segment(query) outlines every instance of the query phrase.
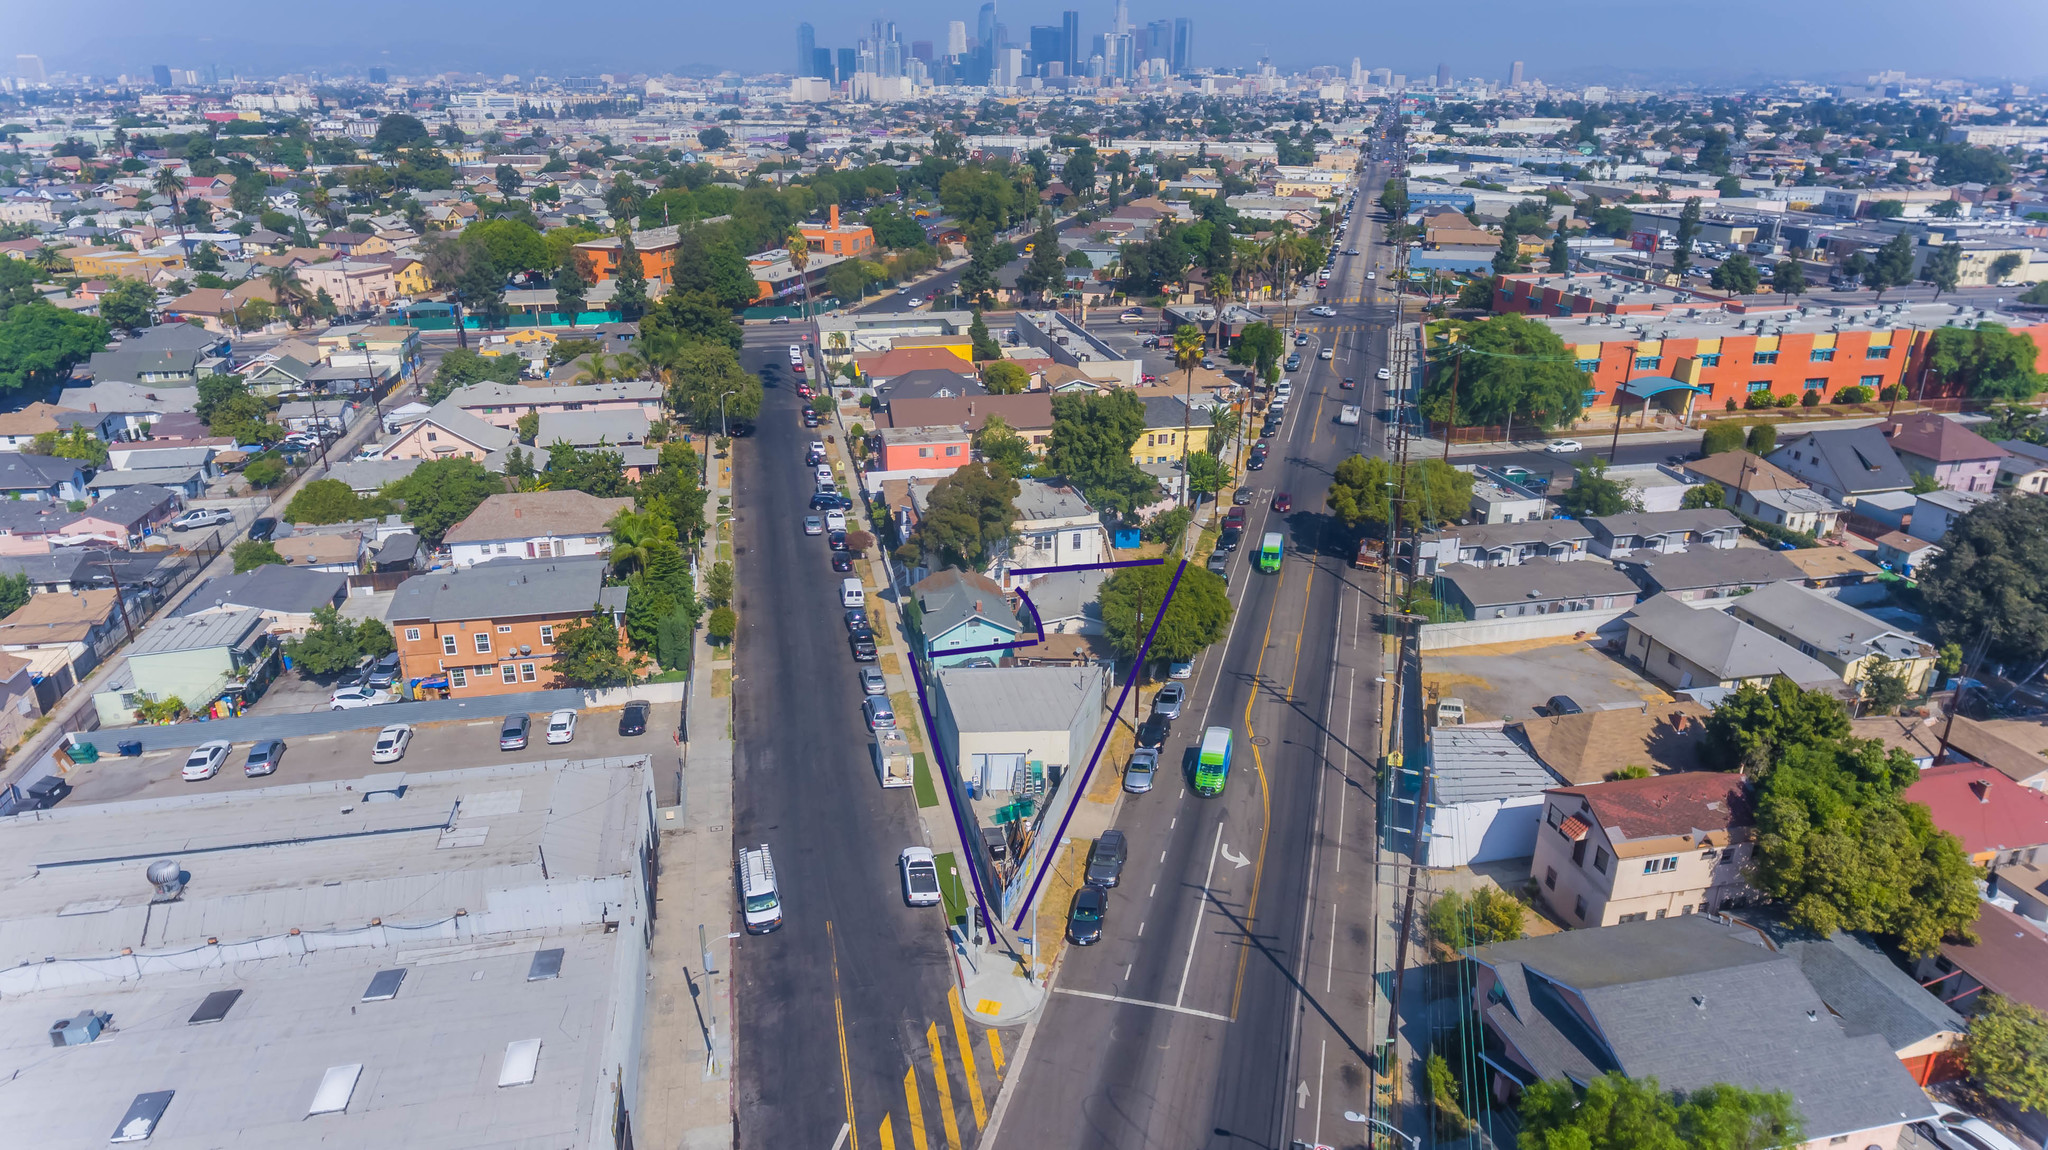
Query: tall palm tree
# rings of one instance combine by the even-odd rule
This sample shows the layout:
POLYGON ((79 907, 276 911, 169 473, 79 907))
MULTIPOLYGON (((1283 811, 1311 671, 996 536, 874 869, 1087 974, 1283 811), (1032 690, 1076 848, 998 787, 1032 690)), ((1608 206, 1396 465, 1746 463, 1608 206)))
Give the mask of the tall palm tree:
POLYGON ((621 510, 606 525, 615 542, 609 558, 615 570, 623 574, 643 570, 651 553, 651 544, 664 541, 673 542, 676 538, 675 526, 669 519, 656 513, 621 510))
POLYGON ((807 238, 798 226, 792 225, 785 239, 785 246, 789 253, 790 262, 798 273, 804 301, 803 313, 805 317, 809 317, 809 298, 808 281, 805 272, 809 259, 809 247, 807 238))
POLYGON ((277 305, 295 326, 310 295, 304 283, 297 277, 295 269, 290 267, 272 268, 265 276, 265 280, 275 296, 277 305))
POLYGON ((1172 352, 1174 363, 1185 371, 1184 422, 1180 442, 1180 452, 1182 464, 1181 500, 1184 506, 1190 502, 1191 491, 1186 470, 1187 443, 1191 429, 1192 397, 1192 373, 1203 357, 1206 341, 1203 333, 1196 326, 1184 324, 1175 331, 1172 338, 1172 352))
POLYGON ((183 220, 181 198, 186 189, 183 181, 170 166, 166 165, 159 168, 152 180, 152 187, 156 194, 170 198, 173 218, 179 230, 181 255, 185 250, 185 228, 183 220))
POLYGON ((53 245, 45 243, 38 246, 29 257, 32 265, 45 275, 50 275, 65 264, 65 259, 53 245))

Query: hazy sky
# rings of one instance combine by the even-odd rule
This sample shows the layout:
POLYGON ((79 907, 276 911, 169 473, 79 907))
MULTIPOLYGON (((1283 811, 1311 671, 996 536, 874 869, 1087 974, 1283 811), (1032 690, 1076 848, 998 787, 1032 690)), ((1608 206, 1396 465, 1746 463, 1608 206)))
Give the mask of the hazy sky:
MULTIPOLYGON (((1457 0, 1442 4, 1348 4, 1291 0, 1253 4, 1220 0, 1131 0, 1133 23, 1185 15, 1195 20, 1195 63, 1216 68, 1254 64, 1263 54, 1284 70, 1351 61, 1419 74, 1448 62, 1455 75, 1501 77, 1516 58, 1531 78, 1613 82, 1673 78, 1712 83, 1768 78, 1857 79, 1880 70, 2039 82, 2048 72, 2048 5, 2039 0, 1984 0, 1950 11, 1922 0, 1723 0, 1711 5, 1603 0, 1457 0)), ((0 23, 13 52, 40 53, 49 69, 146 75, 151 64, 258 75, 312 69, 339 74, 382 63, 396 73, 464 69, 514 73, 662 72, 697 66, 755 71, 791 69, 798 21, 814 23, 820 46, 851 46, 876 16, 897 21, 904 40, 930 39, 943 51, 947 20, 964 20, 972 36, 979 4, 970 0, 901 0, 869 11, 845 2, 709 3, 699 0, 621 0, 585 6, 546 0, 440 3, 429 0, 356 0, 347 4, 222 0, 182 5, 151 0, 0 0, 0 23)), ((1109 0, 1073 4, 1011 0, 998 9, 1015 42, 1025 41, 1031 24, 1056 24, 1064 7, 1082 11, 1084 37, 1105 30, 1114 11, 1109 0)))

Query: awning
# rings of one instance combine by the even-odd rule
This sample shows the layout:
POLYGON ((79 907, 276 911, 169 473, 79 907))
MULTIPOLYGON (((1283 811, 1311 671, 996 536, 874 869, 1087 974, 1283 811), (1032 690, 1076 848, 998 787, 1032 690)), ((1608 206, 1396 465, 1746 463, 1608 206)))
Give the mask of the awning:
POLYGON ((1582 841, 1587 837, 1590 827, 1589 822, 1580 816, 1575 815, 1566 819, 1557 829, 1568 839, 1575 842, 1582 841))
POLYGON ((1684 390, 1699 394, 1707 394, 1711 390, 1707 387, 1689 384, 1669 376, 1646 376, 1630 379, 1618 387, 1617 393, 1626 392, 1637 398, 1647 398, 1673 390, 1684 390))

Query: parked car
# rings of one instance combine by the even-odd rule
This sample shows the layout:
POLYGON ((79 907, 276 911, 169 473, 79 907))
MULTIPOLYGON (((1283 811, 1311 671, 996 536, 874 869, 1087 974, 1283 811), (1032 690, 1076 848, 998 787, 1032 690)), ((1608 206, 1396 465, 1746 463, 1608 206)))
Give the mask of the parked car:
POLYGON ((1968 1114, 1944 1103, 1936 1102, 1937 1117, 1936 1121, 1915 1124, 1930 1135, 1937 1144, 1949 1150, 2021 1150, 2020 1145, 1984 1120, 1968 1114))
POLYGON ((863 627, 862 631, 849 637, 850 648, 853 659, 858 662, 874 662, 879 658, 871 633, 863 627))
POLYGON ((1560 454, 1574 454, 1584 450, 1583 445, 1579 441, 1571 439, 1557 439, 1547 443, 1544 449, 1547 453, 1560 454))
POLYGON ((942 894, 934 856, 930 848, 914 846, 903 849, 899 856, 899 870, 906 906, 919 907, 939 905, 942 901, 942 894))
POLYGON ((180 532, 232 523, 234 519, 233 512, 224 509, 196 508, 185 512, 170 521, 169 526, 173 531, 180 532))
POLYGON ((618 731, 619 736, 637 736, 646 733, 652 705, 648 702, 635 700, 627 703, 621 715, 618 731))
POLYGON ((1067 934, 1069 942, 1077 946, 1088 946, 1100 941, 1108 898, 1106 889, 1091 885, 1084 885, 1075 894, 1070 905, 1067 934))
POLYGON ((1229 553, 1219 548, 1211 552, 1206 561, 1206 569, 1220 576, 1227 574, 1229 553))
POLYGON ((373 689, 387 690, 393 687, 401 676, 401 658, 395 651, 378 659, 370 665, 362 682, 373 689))
POLYGON ((1126 860, 1126 842, 1122 832, 1114 828, 1101 832, 1090 852, 1084 872, 1084 880, 1087 884, 1107 888, 1114 888, 1120 882, 1121 872, 1126 860))
POLYGON ((892 730, 896 729, 897 724, 892 705, 886 695, 865 695, 862 705, 863 720, 871 731, 892 730))
POLYGON ((246 777, 268 776, 276 772, 286 749, 285 741, 276 739, 262 739, 251 745, 244 764, 244 773, 246 777))
POLYGON ((191 751, 181 770, 181 780, 186 781, 199 781, 213 778, 219 771, 231 749, 231 743, 225 740, 214 740, 200 744, 191 751))
POLYGON ((272 539, 279 521, 274 517, 259 517, 252 522, 246 537, 252 541, 268 541, 272 539))
POLYGON ((1247 507, 1240 505, 1235 505, 1226 512, 1223 521, 1224 527, 1233 527, 1241 529, 1245 526, 1248 513, 1247 507))
POLYGON ((869 626, 869 621, 865 608, 857 607, 846 609, 844 618, 846 626, 849 632, 866 630, 869 626))
POLYGON ((373 763, 384 764, 395 763, 402 759, 410 742, 413 732, 411 725, 401 723, 384 727, 378 734, 371 756, 373 763))
POLYGON ((387 694, 364 683, 354 683, 337 688, 330 696, 330 710, 338 711, 363 708, 378 705, 388 701, 387 694))
POLYGON ((1156 749, 1141 748, 1133 751, 1124 774, 1124 789, 1127 793, 1138 794, 1147 793, 1152 788, 1158 765, 1158 753, 1156 749))
POLYGON ((859 672, 864 695, 871 696, 886 696, 888 692, 885 676, 878 667, 864 666, 859 672))
POLYGON ((550 714, 545 735, 545 742, 552 745, 568 744, 572 741, 577 724, 578 712, 572 709, 561 709, 550 714))
POLYGON ((1553 717, 1578 714, 1583 713, 1584 708, 1568 695, 1559 695, 1551 696, 1546 705, 1546 714, 1553 717))
POLYGON ((1169 719, 1179 718, 1186 700, 1186 689, 1181 683, 1168 681, 1154 697, 1152 710, 1154 715, 1161 715, 1169 719))
POLYGON ((1219 535, 1217 549, 1227 552, 1235 552, 1241 544, 1243 533, 1241 529, 1236 527, 1225 526, 1219 535))
POLYGON ((1137 747, 1144 748, 1157 749, 1163 746, 1170 733, 1172 719, 1155 713, 1141 723, 1136 736, 1137 747))
POLYGON ((1192 677, 1193 664, 1188 660, 1169 663, 1168 676, 1172 680, 1188 680, 1192 677))
POLYGON ((1383 381, 1389 381, 1392 377, 1391 369, 1383 366, 1375 371, 1376 379, 1383 381))
POLYGON ((827 536, 828 546, 832 551, 848 551, 848 541, 847 532, 843 530, 830 531, 827 536))
POLYGON ((523 749, 528 746, 531 721, 530 716, 524 713, 515 713, 505 717, 501 726, 500 741, 501 751, 523 749))
POLYGON ((1232 502, 1234 506, 1242 507, 1251 503, 1255 497, 1255 493, 1253 489, 1247 486, 1239 486, 1233 493, 1232 502))

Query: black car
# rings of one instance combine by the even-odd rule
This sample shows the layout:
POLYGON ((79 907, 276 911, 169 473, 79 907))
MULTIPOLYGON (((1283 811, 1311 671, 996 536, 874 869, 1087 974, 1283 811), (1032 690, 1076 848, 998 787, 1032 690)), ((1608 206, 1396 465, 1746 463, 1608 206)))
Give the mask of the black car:
POLYGON ((808 506, 811 511, 821 511, 834 509, 837 505, 836 496, 825 492, 818 492, 811 497, 808 506))
POLYGON ((834 551, 830 553, 832 571, 846 573, 852 571, 852 559, 849 553, 842 551, 834 551))
POLYGON ((1154 713, 1143 722, 1138 729, 1136 740, 1138 748, 1159 749, 1170 735, 1171 719, 1161 715, 1154 713))
POLYGON ((1123 832, 1113 829, 1103 831, 1091 850, 1085 869, 1084 880, 1087 884, 1111 889, 1118 885, 1126 857, 1126 844, 1123 832))
POLYGON ((1070 905, 1067 940, 1077 946, 1088 946, 1100 941, 1108 898, 1107 891, 1098 886, 1084 885, 1075 895, 1070 905))
POLYGON ((847 533, 843 530, 835 530, 828 534, 828 545, 834 552, 844 552, 848 550, 847 533))
POLYGON ((869 625, 868 617, 865 608, 850 608, 845 611, 845 624, 849 632, 867 629, 869 625))
POLYGON ((273 517, 259 517, 252 522, 248 532, 247 538, 252 541, 268 541, 272 540, 279 521, 273 517))
POLYGON ((646 732, 652 705, 644 701, 631 701, 624 707, 617 732, 622 736, 635 736, 642 735, 646 732))
POLYGON ((1585 709, 1569 696, 1563 695, 1551 696, 1547 703, 1547 714, 1554 717, 1559 716, 1582 714, 1585 709))
POLYGON ((1220 533, 1218 543, 1218 549, 1227 552, 1235 552, 1241 544, 1242 538, 1242 530, 1237 527, 1225 527, 1220 533))
POLYGON ((1264 439, 1276 437, 1281 429, 1281 421, 1276 418, 1266 420, 1263 424, 1260 431, 1260 438, 1264 439))
POLYGON ((849 637, 850 647, 853 659, 858 662, 875 662, 878 657, 877 650, 872 638, 872 633, 864 630, 849 637))
POLYGON ((1254 452, 1247 460, 1245 465, 1247 470, 1252 471, 1262 470, 1265 465, 1266 457, 1264 453, 1254 452))

